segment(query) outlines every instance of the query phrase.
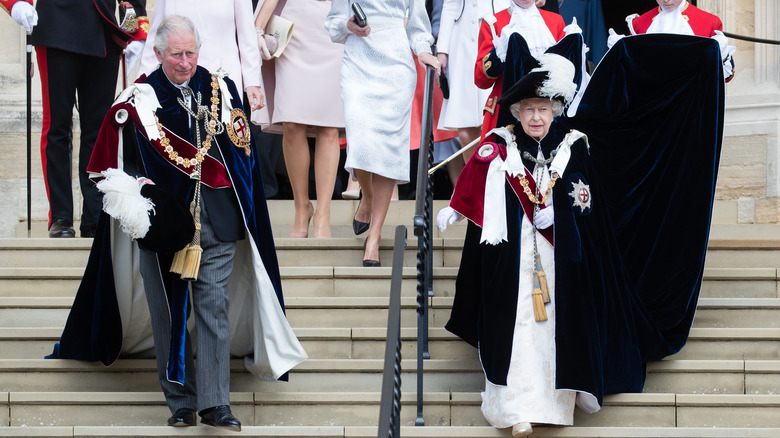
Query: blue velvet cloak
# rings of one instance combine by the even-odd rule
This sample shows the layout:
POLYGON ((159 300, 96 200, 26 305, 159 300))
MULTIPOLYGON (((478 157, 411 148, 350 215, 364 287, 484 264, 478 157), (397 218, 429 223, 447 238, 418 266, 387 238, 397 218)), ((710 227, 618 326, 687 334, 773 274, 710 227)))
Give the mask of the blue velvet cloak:
MULTIPOLYGON (((95 237, 84 274, 59 343, 55 345, 53 354, 46 357, 95 361, 109 365, 119 358, 122 347, 123 333, 114 283, 109 217, 101 212, 95 237)), ((233 187, 239 201, 249 235, 253 239, 282 310, 284 306, 279 268, 254 140, 251 155, 247 156, 243 149, 232 145, 226 131, 214 138, 213 147, 218 147, 224 159, 233 187)), ((144 136, 129 122, 125 128, 138 142, 137 157, 125 150, 125 170, 129 173, 138 173, 151 179, 158 185, 171 191, 188 205, 194 194, 195 181, 183 172, 173 170, 169 160, 154 150, 144 136)), ((159 254, 161 272, 170 303, 172 326, 168 375, 170 380, 183 382, 184 370, 184 343, 188 310, 188 283, 181 280, 179 275, 168 272, 173 254, 159 254)), ((141 81, 152 85, 162 108, 155 111, 161 124, 184 139, 191 137, 184 110, 175 100, 181 95, 164 75, 160 68, 141 81)), ((203 104, 208 104, 211 97, 211 73, 199 66, 196 73, 190 80, 189 85, 194 92, 203 94, 203 104)), ((225 78, 230 95, 223 93, 223 98, 231 98, 232 108, 242 108, 235 85, 229 78, 225 78)), ((99 145, 95 147, 116 148, 116 145, 99 145)), ((102 129, 109 127, 106 121, 102 129)), ((113 109, 107 119, 113 116, 113 109)))
MULTIPOLYGON (((604 394, 642 391, 647 362, 659 360, 680 350, 686 342, 697 303, 704 266, 722 139, 724 103, 724 82, 717 43, 707 38, 672 35, 646 35, 623 38, 607 53, 591 79, 575 117, 556 120, 541 145, 547 154, 571 128, 588 134, 590 151, 580 141, 572 147, 572 156, 564 176, 553 188, 555 250, 557 387, 589 392, 602 404, 604 394), (572 184, 580 179, 591 187, 592 207, 583 211, 572 203, 572 184)), ((479 244, 480 228, 469 222, 451 316, 446 328, 478 348, 487 379, 505 386, 511 353, 518 285, 520 219, 524 216, 515 193, 506 186, 508 241, 495 246, 479 244)), ((536 151, 536 143, 517 127, 518 147, 536 151)), ((505 90, 513 84, 505 81, 505 90)))

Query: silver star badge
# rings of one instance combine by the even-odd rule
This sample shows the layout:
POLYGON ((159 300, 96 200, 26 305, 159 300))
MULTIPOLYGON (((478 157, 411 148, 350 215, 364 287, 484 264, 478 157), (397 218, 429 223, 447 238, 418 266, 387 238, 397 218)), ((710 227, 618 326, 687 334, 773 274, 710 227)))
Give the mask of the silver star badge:
POLYGON ((577 183, 572 182, 573 191, 569 193, 573 200, 573 205, 580 208, 582 214, 587 209, 591 208, 591 202, 592 198, 589 186, 580 179, 577 183))

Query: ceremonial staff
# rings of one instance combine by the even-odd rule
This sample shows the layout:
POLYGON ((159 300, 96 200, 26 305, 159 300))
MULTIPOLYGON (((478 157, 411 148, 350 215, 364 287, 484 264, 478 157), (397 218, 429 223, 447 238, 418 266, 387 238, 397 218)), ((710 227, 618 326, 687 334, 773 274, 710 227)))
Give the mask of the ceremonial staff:
POLYGON ((477 144, 480 140, 480 137, 471 142, 454 153, 450 156, 439 163, 428 171, 428 174, 431 175, 437 170, 449 162, 456 157, 462 154, 467 150, 477 144))
POLYGON ((27 234, 29 239, 31 236, 31 161, 32 157, 31 142, 32 101, 31 95, 32 85, 32 61, 31 57, 32 51, 32 45, 30 40, 32 31, 31 30, 26 33, 26 69, 25 73, 26 79, 26 102, 27 106, 26 110, 27 148, 27 234))

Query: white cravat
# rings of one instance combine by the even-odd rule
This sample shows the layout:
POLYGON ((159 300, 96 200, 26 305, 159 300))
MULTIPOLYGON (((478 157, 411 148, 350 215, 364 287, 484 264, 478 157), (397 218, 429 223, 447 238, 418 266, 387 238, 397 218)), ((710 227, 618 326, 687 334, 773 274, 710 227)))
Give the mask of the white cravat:
POLYGON ((516 32, 520 34, 526 41, 532 55, 536 57, 543 53, 550 47, 556 43, 555 38, 550 31, 536 6, 532 4, 529 8, 523 8, 510 1, 510 10, 512 14, 509 24, 502 31, 502 37, 506 31, 507 38, 511 33, 516 32))
POLYGON ((683 17, 682 12, 688 5, 688 1, 682 1, 678 7, 678 8, 672 11, 667 11, 661 8, 661 11, 655 18, 647 30, 647 34, 656 33, 666 33, 688 35, 694 35, 693 31, 687 20, 683 17))

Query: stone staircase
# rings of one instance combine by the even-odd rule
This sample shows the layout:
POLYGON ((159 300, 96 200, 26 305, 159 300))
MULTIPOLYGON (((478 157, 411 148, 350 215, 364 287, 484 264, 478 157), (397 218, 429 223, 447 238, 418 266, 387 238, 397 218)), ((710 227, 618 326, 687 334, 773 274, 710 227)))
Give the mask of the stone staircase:
MULTIPOLYGON (((574 427, 537 427, 533 437, 780 437, 780 299, 778 293, 780 258, 780 225, 713 225, 701 297, 688 345, 677 355, 649 365, 645 393, 608 396, 600 413, 589 415, 576 411, 574 427)), ((289 239, 292 202, 271 200, 271 209, 289 320, 311 358, 292 370, 289 383, 260 382, 248 374, 239 359, 232 362, 232 408, 244 425, 241 436, 272 437, 375 437, 377 429, 391 267, 360 268, 363 239, 352 236, 349 225, 356 203, 338 200, 333 206, 334 239, 289 239)), ((201 426, 183 429, 162 426, 169 414, 157 382, 153 358, 122 359, 110 367, 71 360, 44 360, 60 335, 82 273, 91 243, 89 239, 54 240, 45 238, 44 224, 35 222, 29 239, 25 223, 15 237, 0 241, 0 437, 105 437, 230 436, 238 434, 201 426)), ((487 426, 478 408, 484 379, 475 350, 443 329, 451 309, 464 227, 462 223, 434 237, 434 296, 430 301, 430 360, 425 361, 424 427, 413 426, 416 415, 416 239, 411 230, 413 202, 393 202, 381 251, 382 261, 391 261, 391 228, 396 224, 407 224, 409 231, 402 289, 402 437, 508 437, 511 433, 487 426)))

